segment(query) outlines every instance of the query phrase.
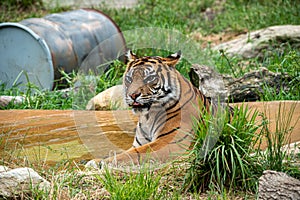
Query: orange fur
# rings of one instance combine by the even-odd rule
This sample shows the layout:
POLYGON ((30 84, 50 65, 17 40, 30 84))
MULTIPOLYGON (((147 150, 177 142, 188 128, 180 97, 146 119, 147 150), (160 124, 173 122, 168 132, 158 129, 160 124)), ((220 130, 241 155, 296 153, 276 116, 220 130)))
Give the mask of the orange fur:
MULTIPOLYGON (((210 101, 196 88, 175 69, 175 65, 179 62, 180 57, 179 53, 171 55, 166 58, 156 56, 152 57, 143 57, 139 58, 130 51, 127 55, 129 61, 124 76, 123 82, 125 99, 129 106, 133 107, 133 111, 140 117, 137 126, 136 136, 132 148, 114 157, 103 160, 108 163, 114 163, 115 165, 132 164, 138 165, 145 162, 152 162, 159 163, 171 160, 185 153, 190 146, 194 135, 193 130, 192 118, 199 120, 200 116, 198 107, 200 101, 202 108, 209 110, 210 105, 210 101)), ((94 160, 98 162, 101 160, 94 160)))

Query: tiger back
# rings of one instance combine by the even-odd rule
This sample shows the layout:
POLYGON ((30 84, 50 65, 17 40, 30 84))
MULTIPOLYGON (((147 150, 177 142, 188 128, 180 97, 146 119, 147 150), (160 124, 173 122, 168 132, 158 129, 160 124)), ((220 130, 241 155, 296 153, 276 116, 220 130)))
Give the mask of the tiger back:
MULTIPOLYGON (((133 164, 138 165, 145 162, 153 161, 157 164, 171 160, 185 153, 190 146, 194 135, 192 118, 199 120, 201 117, 198 109, 204 109, 209 110, 210 102, 205 96, 177 71, 175 67, 181 57, 181 53, 178 52, 167 57, 152 56, 138 57, 130 51, 127 53, 128 63, 123 78, 124 97, 126 102, 132 109, 139 119, 137 124, 135 136, 132 147, 128 150, 116 156, 105 159, 105 163, 112 163, 115 165, 133 164)), ((94 160, 98 162, 101 160, 94 160)))

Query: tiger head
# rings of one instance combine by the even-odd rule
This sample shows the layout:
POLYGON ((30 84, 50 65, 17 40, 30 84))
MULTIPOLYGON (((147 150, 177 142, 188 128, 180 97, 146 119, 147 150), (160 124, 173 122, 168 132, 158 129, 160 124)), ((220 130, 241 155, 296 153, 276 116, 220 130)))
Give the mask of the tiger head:
POLYGON ((179 61, 181 57, 181 53, 180 51, 167 57, 152 56, 138 57, 130 51, 128 51, 127 56, 128 61, 126 70, 125 71, 123 79, 123 83, 125 98, 126 103, 131 107, 132 107, 134 112, 139 111, 145 111, 149 110, 152 105, 158 105, 163 106, 169 103, 169 102, 178 100, 180 95, 180 87, 178 79, 178 74, 180 74, 176 72, 175 66, 179 61))

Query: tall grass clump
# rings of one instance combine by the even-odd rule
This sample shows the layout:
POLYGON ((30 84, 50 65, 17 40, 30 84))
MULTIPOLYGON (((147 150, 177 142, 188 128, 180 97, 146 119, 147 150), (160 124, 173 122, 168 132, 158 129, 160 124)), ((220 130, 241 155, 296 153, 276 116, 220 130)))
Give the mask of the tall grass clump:
POLYGON ((103 177, 97 176, 98 178, 104 186, 104 187, 110 194, 110 199, 115 200, 122 199, 127 200, 125 199, 132 200, 157 199, 161 199, 162 195, 158 190, 159 184, 161 179, 161 175, 153 171, 147 169, 147 166, 143 166, 138 172, 130 172, 128 173, 120 171, 113 172, 106 167, 104 172, 103 177))
MULTIPOLYGON (((296 103, 292 104, 292 105, 288 111, 284 102, 279 104, 279 108, 275 115, 275 121, 271 123, 275 123, 275 130, 270 130, 269 125, 269 121, 264 117, 263 121, 262 132, 262 137, 266 142, 266 150, 260 153, 260 157, 263 158, 261 163, 262 163, 265 169, 267 169, 286 172, 297 178, 300 178, 300 170, 294 169, 290 162, 292 156, 289 152, 291 147, 283 147, 287 144, 291 144, 291 133, 295 125, 299 122, 299 118, 292 122, 293 115, 296 107, 296 103)), ((267 114, 270 115, 270 113, 267 114)))
POLYGON ((210 129, 214 126, 213 121, 210 115, 206 113, 203 113, 203 120, 195 124, 196 130, 195 144, 193 148, 190 152, 190 157, 188 161, 191 165, 187 171, 184 185, 186 190, 201 191, 212 188, 221 193, 228 189, 236 188, 247 190, 254 190, 256 186, 257 176, 261 172, 261 168, 257 162, 257 158, 254 153, 254 146, 258 138, 256 132, 260 126, 256 120, 258 113, 257 111, 248 112, 248 106, 242 106, 239 108, 234 108, 233 115, 230 120, 230 116, 226 115, 221 125, 222 127, 218 133, 209 133, 210 129), (216 144, 209 149, 206 148, 207 144, 207 134, 213 134, 216 144))

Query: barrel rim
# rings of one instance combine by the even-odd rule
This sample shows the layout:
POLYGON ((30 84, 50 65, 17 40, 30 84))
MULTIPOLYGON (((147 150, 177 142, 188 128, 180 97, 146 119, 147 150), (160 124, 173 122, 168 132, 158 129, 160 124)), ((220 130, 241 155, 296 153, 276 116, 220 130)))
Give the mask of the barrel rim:
MULTIPOLYGON (((51 52, 45 40, 28 27, 19 23, 11 22, 3 22, 5 23, 0 23, 0 29, 4 27, 16 27, 21 29, 30 34, 40 45, 44 51, 44 52, 46 56, 47 62, 49 66, 50 77, 51 81, 50 85, 48 85, 50 91, 51 90, 52 90, 54 86, 54 65, 53 67, 51 52)), ((43 87, 46 88, 47 88, 47 86, 43 87)))

